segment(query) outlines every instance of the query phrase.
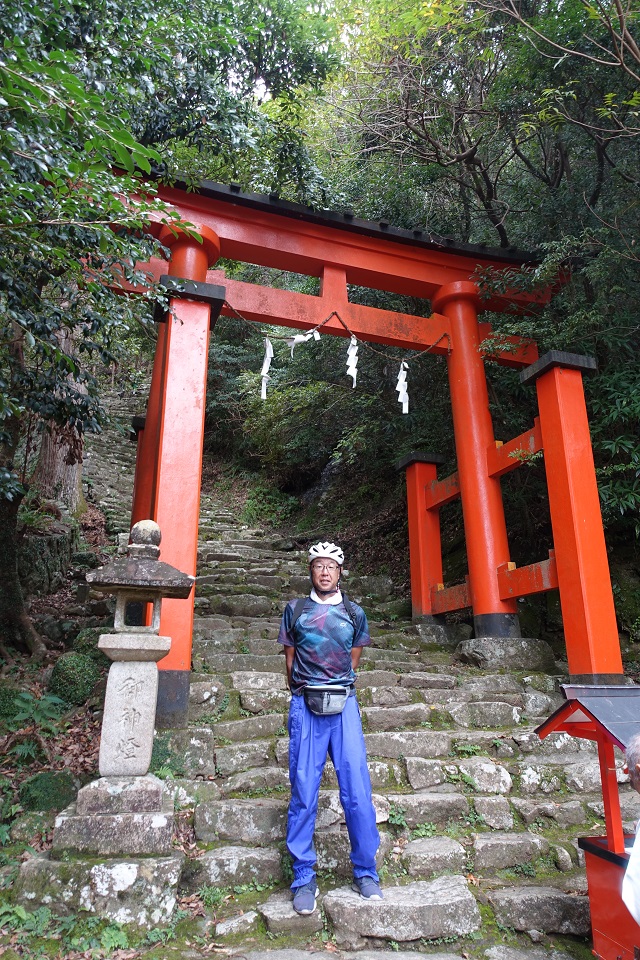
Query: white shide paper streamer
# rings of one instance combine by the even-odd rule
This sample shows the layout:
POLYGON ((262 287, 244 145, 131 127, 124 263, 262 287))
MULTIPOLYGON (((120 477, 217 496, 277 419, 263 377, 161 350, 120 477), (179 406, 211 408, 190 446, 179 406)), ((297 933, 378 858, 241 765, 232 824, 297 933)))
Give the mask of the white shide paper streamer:
POLYGON ((306 342, 311 339, 312 335, 316 341, 320 339, 320 334, 316 329, 312 333, 304 334, 297 334, 292 337, 286 338, 285 341, 291 349, 291 358, 293 359, 294 350, 296 345, 306 342))
POLYGON ((353 380, 353 388, 357 387, 356 386, 358 355, 358 340, 352 335, 347 353, 347 376, 351 376, 353 380))
POLYGON ((267 387, 267 382, 270 379, 268 373, 274 354, 273 347, 269 339, 265 337, 265 352, 261 374, 262 378, 261 399, 266 401, 267 387))
POLYGON ((409 407, 409 401, 407 387, 407 372, 408 366, 406 362, 402 360, 400 367, 396 388, 398 395, 398 402, 402 404, 402 413, 407 415, 409 407))

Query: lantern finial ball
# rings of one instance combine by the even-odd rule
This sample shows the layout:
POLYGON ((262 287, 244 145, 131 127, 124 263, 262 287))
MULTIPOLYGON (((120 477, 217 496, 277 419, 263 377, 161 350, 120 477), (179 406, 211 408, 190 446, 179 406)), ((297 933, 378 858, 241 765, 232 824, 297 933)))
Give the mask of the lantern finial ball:
POLYGON ((138 545, 148 545, 159 546, 161 539, 161 530, 157 523, 151 520, 141 520, 134 524, 130 533, 130 543, 138 545))

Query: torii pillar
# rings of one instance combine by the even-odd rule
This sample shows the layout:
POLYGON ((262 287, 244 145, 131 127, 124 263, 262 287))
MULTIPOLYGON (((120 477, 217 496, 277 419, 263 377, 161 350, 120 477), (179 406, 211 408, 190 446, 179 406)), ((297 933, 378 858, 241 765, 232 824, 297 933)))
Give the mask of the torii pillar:
MULTIPOLYGON (((172 250, 169 271, 171 296, 165 320, 160 326, 146 418, 136 470, 133 520, 152 519, 162 528, 161 560, 195 577, 196 571, 209 338, 210 327, 218 317, 224 298, 224 288, 205 283, 207 269, 218 260, 221 245, 214 231, 205 226, 189 226, 189 231, 167 225, 160 234, 160 241, 172 250)), ((187 600, 166 599, 162 602, 160 633, 172 639, 170 652, 158 663, 159 679, 156 725, 162 729, 186 726, 188 713, 194 598, 193 591, 187 600)))
POLYGON ((490 476, 488 471, 487 450, 495 446, 478 321, 479 295, 477 285, 470 281, 457 281, 441 287, 432 301, 433 309, 446 316, 450 324, 451 350, 448 359, 448 367, 456 452, 465 532, 469 577, 469 586, 476 638, 520 638, 520 630, 516 599, 501 599, 497 572, 499 566, 509 562, 509 549, 500 483, 499 479, 490 476))
POLYGON ((597 366, 594 358, 552 350, 519 374, 522 384, 536 384, 560 597, 571 684, 617 685, 625 682, 599 497, 583 384, 583 374, 593 373, 597 366))

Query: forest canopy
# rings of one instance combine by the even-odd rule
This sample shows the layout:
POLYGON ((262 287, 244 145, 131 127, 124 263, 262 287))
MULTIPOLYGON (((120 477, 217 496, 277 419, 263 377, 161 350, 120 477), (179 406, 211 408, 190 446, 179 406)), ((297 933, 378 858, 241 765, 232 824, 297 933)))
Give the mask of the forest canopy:
MULTIPOLYGON (((154 242, 143 232, 150 210, 158 208, 154 178, 212 179, 330 209, 351 209, 359 216, 491 247, 536 249, 540 264, 519 282, 545 284, 565 276, 549 306, 534 316, 487 315, 497 331, 533 337, 542 351, 555 347, 597 357, 600 373, 586 385, 604 517, 610 537, 627 544, 640 535, 640 385, 638 305, 638 223, 640 64, 637 7, 579 0, 521 3, 510 0, 381 0, 309 4, 296 0, 205 0, 127 5, 111 0, 24 3, 7 0, 0 32, 0 526, 16 535, 19 508, 34 474, 40 439, 54 434, 69 464, 80 460, 82 434, 99 429, 103 413, 98 372, 119 355, 152 350, 154 331, 149 303, 114 296, 104 279, 151 254, 154 242), (136 190, 144 199, 134 207, 126 198, 136 190)), ((369 504, 396 530, 402 512, 401 485, 392 465, 404 452, 421 446, 442 451, 454 466, 445 362, 437 358, 366 354, 356 392, 344 374, 344 343, 307 344, 288 362, 282 346, 266 402, 257 388, 262 349, 259 331, 230 320, 219 323, 211 348, 208 429, 208 449, 255 471, 289 496, 310 498, 334 478, 341 488, 334 509, 354 518, 369 504), (395 384, 398 360, 409 359, 410 413, 399 413, 395 384)), ((534 463, 522 478, 504 487, 508 511, 516 522, 515 555, 529 558, 548 537, 542 469, 534 463)), ((487 366, 496 436, 507 438, 530 426, 535 402, 511 371, 487 366)), ((233 276, 311 291, 315 279, 224 263, 233 276)), ((353 300, 426 316, 430 306, 377 291, 350 289, 353 300)), ((17 643, 38 645, 25 626, 16 628, 17 643)), ((0 599, 12 577, 0 573, 0 599)), ((459 518, 451 516, 455 540, 459 518)))

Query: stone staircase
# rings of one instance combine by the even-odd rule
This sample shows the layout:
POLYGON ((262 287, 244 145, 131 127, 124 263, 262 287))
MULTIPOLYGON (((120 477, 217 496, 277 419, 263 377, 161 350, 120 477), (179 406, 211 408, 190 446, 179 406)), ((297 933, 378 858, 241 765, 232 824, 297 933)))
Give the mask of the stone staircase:
MULTIPOLYGON (((589 937, 589 910, 578 835, 604 833, 598 761, 592 743, 556 734, 541 742, 533 731, 560 703, 559 675, 488 672, 459 663, 443 632, 387 617, 391 584, 383 578, 349 576, 346 590, 368 613, 373 643, 363 654, 357 683, 381 843, 377 860, 386 899, 381 903, 366 903, 350 890, 349 845, 332 764, 326 761, 316 833, 321 908, 310 917, 298 917, 291 907, 289 862, 284 843, 288 790, 287 694, 283 656, 276 641, 281 612, 287 600, 308 592, 305 557, 283 538, 241 524, 233 511, 211 491, 202 496, 189 728, 157 733, 152 768, 163 778, 177 808, 191 814, 195 840, 181 875, 181 890, 216 906, 208 913, 215 940, 258 960, 260 945, 354 951, 412 949, 431 953, 445 943, 450 954, 504 960, 582 957, 589 937)), ((122 444, 122 432, 93 441, 85 461, 93 498, 108 516, 112 531, 127 530, 135 446, 122 444)), ((626 785, 620 789, 624 820, 630 823, 640 815, 638 796, 626 785)))

